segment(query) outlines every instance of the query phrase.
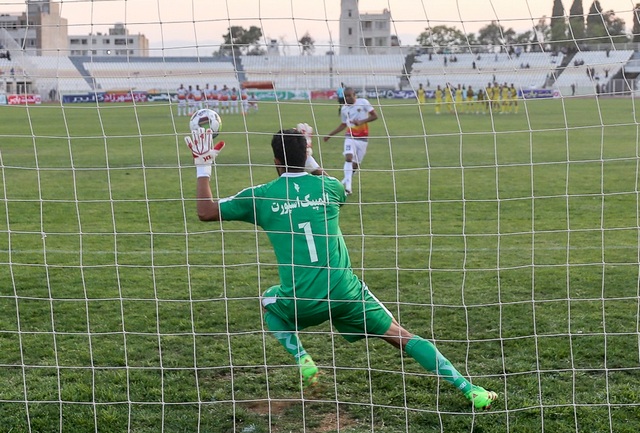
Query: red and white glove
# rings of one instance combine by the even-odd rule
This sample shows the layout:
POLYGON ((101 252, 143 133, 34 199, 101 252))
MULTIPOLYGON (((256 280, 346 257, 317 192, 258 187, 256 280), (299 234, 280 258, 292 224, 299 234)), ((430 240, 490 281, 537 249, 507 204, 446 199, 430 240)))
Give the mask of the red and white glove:
POLYGON ((312 146, 313 142, 312 138, 313 132, 313 128, 309 125, 306 123, 298 123, 296 127, 296 130, 302 134, 305 137, 307 145, 307 153, 309 156, 312 155, 312 146))
POLYGON ((308 146, 312 146, 312 140, 313 128, 309 125, 306 123, 298 123, 296 127, 296 130, 302 134, 305 138, 308 146))
POLYGON ((214 132, 210 129, 199 128, 192 131, 191 136, 186 136, 185 141, 192 153, 197 171, 197 177, 211 177, 211 166, 217 156, 226 144, 222 140, 213 146, 213 142, 214 132))

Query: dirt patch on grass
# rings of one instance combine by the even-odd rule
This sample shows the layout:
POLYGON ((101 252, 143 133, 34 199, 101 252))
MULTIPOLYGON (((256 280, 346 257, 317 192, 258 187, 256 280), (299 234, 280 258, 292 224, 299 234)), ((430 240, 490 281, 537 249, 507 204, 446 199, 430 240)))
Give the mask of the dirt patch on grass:
MULTIPOLYGON (((353 418, 344 410, 337 411, 335 407, 331 410, 327 411, 326 407, 322 411, 314 410, 313 403, 306 408, 305 415, 310 421, 305 430, 310 433, 325 433, 333 431, 337 431, 339 426, 341 432, 345 428, 359 425, 358 420, 353 418), (309 428, 309 423, 315 426, 309 428)), ((241 405, 247 410, 265 417, 271 414, 271 431, 274 433, 280 433, 289 432, 291 424, 286 419, 287 415, 287 411, 299 405, 301 401, 265 400, 259 400, 261 401, 245 402, 241 405), (281 423, 289 426, 282 430, 278 427, 281 423)))

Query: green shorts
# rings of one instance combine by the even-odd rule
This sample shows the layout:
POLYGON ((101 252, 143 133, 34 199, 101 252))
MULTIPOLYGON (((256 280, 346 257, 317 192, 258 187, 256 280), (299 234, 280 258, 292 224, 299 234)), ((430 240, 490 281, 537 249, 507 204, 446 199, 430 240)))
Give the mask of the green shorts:
POLYGON ((392 315, 389 311, 368 289, 367 285, 362 281, 362 289, 356 299, 327 301, 326 299, 293 301, 282 297, 280 285, 272 286, 264 292, 261 301, 263 307, 291 325, 291 331, 300 330, 329 321, 334 328, 349 342, 354 342, 367 337, 378 337, 384 335, 390 327, 393 319, 392 315))

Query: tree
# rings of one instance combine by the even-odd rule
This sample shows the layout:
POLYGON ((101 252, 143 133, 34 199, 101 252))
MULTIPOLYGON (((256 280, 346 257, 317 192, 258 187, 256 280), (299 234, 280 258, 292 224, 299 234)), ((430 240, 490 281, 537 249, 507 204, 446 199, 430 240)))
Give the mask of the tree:
POLYGON ((574 0, 572 5, 570 9, 569 22, 569 36, 571 36, 577 45, 580 41, 584 39, 585 35, 585 21, 582 0, 574 0))
POLYGON ((533 31, 532 30, 528 30, 524 32, 517 34, 515 38, 515 43, 521 46, 525 46, 530 44, 530 43, 534 41, 535 35, 533 31))
POLYGON ((633 13, 633 26, 632 30, 633 38, 633 42, 640 42, 640 3, 638 3, 637 5, 636 3, 633 13))
POLYGON ((523 46, 531 46, 531 49, 535 51, 542 51, 544 48, 544 44, 551 40, 551 28, 547 23, 547 16, 542 16, 531 30, 526 31, 516 36, 516 44, 523 46))
POLYGON ((614 10, 609 10, 604 13, 598 0, 594 0, 587 17, 587 26, 586 33, 591 43, 609 43, 626 42, 628 39, 625 29, 625 23, 623 19, 616 16, 614 10))
POLYGON ((516 32, 511 28, 506 29, 496 21, 492 21, 491 23, 481 28, 478 33, 478 40, 479 44, 496 46, 509 45, 516 42, 516 32))
POLYGON ((614 10, 611 10, 604 12, 603 17, 604 23, 608 38, 607 39, 614 43, 624 42, 628 42, 628 36, 626 32, 626 27, 624 19, 620 18, 616 16, 614 10))
POLYGON ((423 47, 428 47, 433 48, 437 51, 445 51, 455 47, 466 46, 467 44, 467 39, 464 33, 456 28, 443 25, 438 25, 438 26, 426 28, 425 31, 420 34, 416 40, 423 47))
POLYGON ((223 36, 224 41, 220 48, 219 54, 236 56, 245 54, 248 55, 261 55, 265 53, 265 50, 261 48, 260 43, 262 36, 262 30, 258 27, 252 26, 248 29, 246 29, 241 26, 232 26, 228 28, 228 33, 223 36))
POLYGON ((561 0, 554 0, 552 11, 551 22, 551 40, 556 43, 561 42, 566 40, 566 23, 564 13, 564 8, 562 4, 561 0))
POLYGON ((547 24, 547 16, 542 16, 534 27, 534 38, 533 42, 537 44, 543 44, 551 40, 552 40, 551 28, 549 24, 547 24))
POLYGON ((586 20, 587 25, 586 28, 586 34, 590 41, 591 42, 597 42, 596 39, 604 37, 606 35, 606 31, 602 14, 602 8, 598 0, 594 0, 589 10, 586 20))
POLYGON ((304 54, 311 55, 315 50, 315 41, 310 35, 308 31, 307 31, 298 42, 302 48, 302 55, 306 55, 304 54))

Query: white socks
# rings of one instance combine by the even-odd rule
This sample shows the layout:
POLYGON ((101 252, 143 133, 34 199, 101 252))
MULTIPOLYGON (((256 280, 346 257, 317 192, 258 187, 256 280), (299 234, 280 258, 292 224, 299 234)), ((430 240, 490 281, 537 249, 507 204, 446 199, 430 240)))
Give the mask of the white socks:
POLYGON ((352 181, 353 173, 353 163, 351 162, 345 162, 344 167, 344 178, 343 182, 347 191, 351 192, 352 181))

